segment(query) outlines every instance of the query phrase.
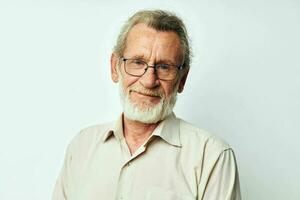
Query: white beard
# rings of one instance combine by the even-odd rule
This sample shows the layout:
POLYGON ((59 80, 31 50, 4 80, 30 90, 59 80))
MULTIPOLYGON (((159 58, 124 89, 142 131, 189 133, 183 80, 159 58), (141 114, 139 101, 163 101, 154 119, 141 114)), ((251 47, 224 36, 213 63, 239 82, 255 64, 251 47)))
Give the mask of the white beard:
POLYGON ((131 120, 149 124, 152 123, 156 123, 160 121, 165 119, 167 116, 171 114, 175 105, 177 97, 177 94, 178 84, 175 85, 174 90, 171 95, 168 99, 166 97, 162 96, 159 103, 158 104, 154 104, 150 102, 144 102, 143 101, 142 106, 131 101, 129 93, 130 89, 131 88, 128 88, 128 92, 124 90, 122 77, 119 84, 119 89, 121 101, 123 108, 124 114, 127 118, 131 120))

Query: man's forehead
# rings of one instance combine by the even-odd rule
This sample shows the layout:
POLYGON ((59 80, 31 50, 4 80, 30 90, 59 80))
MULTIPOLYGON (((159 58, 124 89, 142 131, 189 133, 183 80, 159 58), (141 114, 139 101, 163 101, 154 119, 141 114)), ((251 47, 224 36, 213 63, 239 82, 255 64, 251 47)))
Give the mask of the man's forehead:
POLYGON ((133 26, 128 35, 126 42, 126 47, 124 53, 135 54, 131 56, 147 59, 151 53, 159 53, 159 57, 164 60, 170 59, 168 60, 178 59, 182 54, 182 50, 180 41, 179 37, 176 32, 170 31, 159 31, 144 24, 138 24, 133 26))

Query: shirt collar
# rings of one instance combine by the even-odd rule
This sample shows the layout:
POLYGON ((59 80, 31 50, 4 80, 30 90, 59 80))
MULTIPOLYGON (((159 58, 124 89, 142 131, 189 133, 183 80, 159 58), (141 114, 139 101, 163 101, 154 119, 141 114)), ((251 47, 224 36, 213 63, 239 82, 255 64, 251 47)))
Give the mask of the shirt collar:
POLYGON ((159 136, 160 137, 168 143, 175 146, 181 147, 180 136, 180 128, 179 119, 177 119, 174 113, 171 113, 167 118, 160 123, 158 127, 154 130, 153 135, 159 136))
MULTIPOLYGON (((153 132, 151 137, 154 136, 158 136, 171 145, 181 147, 180 136, 180 125, 178 117, 177 119, 174 113, 172 113, 158 125, 153 132)), ((123 131, 123 125, 122 114, 118 119, 112 126, 109 130, 109 131, 105 133, 103 138, 103 142, 106 142, 111 135, 113 135, 118 139, 120 140, 124 138, 123 131)))
POLYGON ((104 134, 103 139, 103 140, 101 141, 106 142, 111 135, 114 135, 117 139, 122 140, 120 139, 124 138, 123 131, 123 126, 122 113, 119 118, 113 123, 112 124, 108 131, 104 134))

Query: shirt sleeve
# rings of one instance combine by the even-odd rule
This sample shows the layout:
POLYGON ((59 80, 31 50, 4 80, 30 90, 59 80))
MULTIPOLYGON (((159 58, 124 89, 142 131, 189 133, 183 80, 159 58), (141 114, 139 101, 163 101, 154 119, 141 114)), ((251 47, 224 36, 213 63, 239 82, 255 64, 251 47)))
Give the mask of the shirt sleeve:
POLYGON ((239 182, 238 171, 235 157, 234 153, 231 148, 223 151, 218 158, 212 168, 208 171, 202 173, 208 173, 204 184, 202 184, 203 188, 201 189, 202 193, 198 195, 198 200, 241 200, 240 186, 239 182))
POLYGON ((71 151, 70 150, 70 146, 69 146, 66 153, 64 163, 56 182, 52 196, 52 200, 68 200, 69 187, 70 177, 70 170, 72 159, 71 151))

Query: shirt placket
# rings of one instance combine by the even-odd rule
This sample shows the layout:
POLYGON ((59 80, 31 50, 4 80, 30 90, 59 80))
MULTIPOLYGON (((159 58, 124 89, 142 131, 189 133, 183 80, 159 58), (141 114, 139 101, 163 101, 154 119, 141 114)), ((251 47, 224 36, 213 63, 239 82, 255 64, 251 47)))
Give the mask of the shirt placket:
POLYGON ((124 160, 124 163, 120 170, 120 173, 118 183, 117 191, 116 200, 130 200, 132 195, 133 176, 135 165, 134 159, 137 157, 145 151, 145 148, 143 144, 140 148, 137 149, 137 150, 132 156, 126 143, 125 138, 119 141, 121 142, 121 147, 124 160))

